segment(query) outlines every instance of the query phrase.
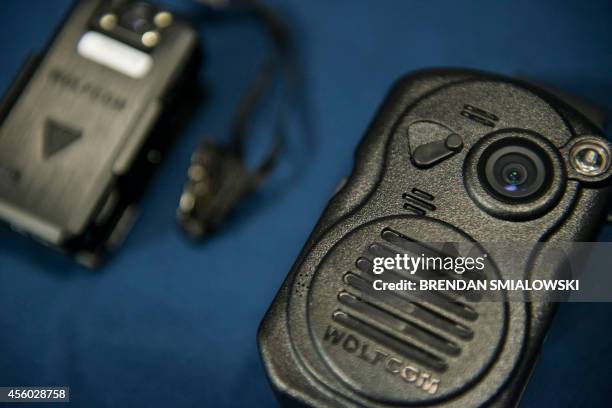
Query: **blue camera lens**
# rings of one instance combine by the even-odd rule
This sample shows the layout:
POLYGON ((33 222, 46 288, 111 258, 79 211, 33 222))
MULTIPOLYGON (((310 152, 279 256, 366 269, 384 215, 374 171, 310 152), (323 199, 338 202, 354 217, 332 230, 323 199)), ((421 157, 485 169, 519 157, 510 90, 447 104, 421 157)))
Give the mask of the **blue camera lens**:
POLYGON ((155 26, 153 20, 155 11, 151 5, 144 3, 136 3, 127 7, 120 13, 119 20, 119 24, 123 27, 138 34, 143 34, 148 31, 155 29, 155 26))
POLYGON ((524 202, 538 197, 545 191, 549 181, 550 163, 546 156, 537 145, 523 141, 514 141, 510 139, 498 143, 490 147, 488 152, 484 155, 483 178, 484 183, 490 192, 501 200, 515 202, 524 202))
POLYGON ((502 168, 502 175, 504 180, 506 184, 504 187, 507 191, 513 192, 518 190, 520 186, 527 182, 529 174, 527 169, 522 164, 518 163, 511 163, 502 168))

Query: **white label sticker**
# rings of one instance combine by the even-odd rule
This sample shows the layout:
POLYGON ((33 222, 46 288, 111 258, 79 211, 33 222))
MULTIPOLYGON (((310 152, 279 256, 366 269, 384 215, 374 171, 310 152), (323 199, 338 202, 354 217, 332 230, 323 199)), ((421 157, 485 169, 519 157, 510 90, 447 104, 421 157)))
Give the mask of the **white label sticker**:
POLYGON ((97 32, 91 31, 84 34, 79 41, 77 47, 78 54, 83 57, 105 66, 126 75, 136 79, 140 79, 147 75, 153 65, 153 59, 149 54, 97 32))

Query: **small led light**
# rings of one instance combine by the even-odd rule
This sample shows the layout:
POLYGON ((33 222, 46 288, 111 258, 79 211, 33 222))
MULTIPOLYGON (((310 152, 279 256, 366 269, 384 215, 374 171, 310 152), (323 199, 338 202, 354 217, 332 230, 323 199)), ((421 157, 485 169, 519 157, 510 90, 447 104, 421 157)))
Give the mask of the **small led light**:
POLYGON ((602 143, 596 140, 586 140, 578 143, 573 147, 570 154, 571 158, 571 163, 577 172, 586 176, 598 176, 606 172, 610 165, 610 153, 608 147, 602 143))
POLYGON ((115 14, 109 13, 102 16, 99 21, 100 26, 105 30, 111 30, 115 28, 117 24, 117 17, 115 14))
POLYGON ((188 174, 190 178, 191 179, 195 181, 201 181, 205 178, 206 174, 206 170, 203 166, 199 165, 193 165, 189 167, 188 174))
POLYGON ((171 25, 173 21, 173 16, 170 12, 164 11, 157 13, 154 18, 154 24, 159 28, 165 28, 171 25))
POLYGON ((159 34, 155 31, 149 31, 145 33, 144 33, 141 38, 142 43, 147 47, 153 47, 157 45, 159 41, 159 34))
POLYGON ((195 200, 192 194, 190 193, 185 193, 181 196, 180 200, 179 205, 181 211, 187 213, 193 210, 195 206, 195 200))

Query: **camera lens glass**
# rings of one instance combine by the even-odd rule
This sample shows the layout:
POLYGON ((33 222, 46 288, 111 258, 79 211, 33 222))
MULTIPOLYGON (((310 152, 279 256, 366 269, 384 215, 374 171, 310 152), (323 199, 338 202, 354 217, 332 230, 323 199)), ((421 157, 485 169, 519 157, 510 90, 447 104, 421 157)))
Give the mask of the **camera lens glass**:
POLYGON ((527 180, 527 172, 526 168, 522 165, 518 163, 512 163, 514 164, 509 164, 502 169, 502 173, 504 180, 507 184, 504 188, 509 191, 514 191, 527 180))
POLYGON ((155 11, 151 5, 144 3, 136 3, 130 5, 121 12, 119 18, 119 24, 123 27, 138 34, 145 34, 143 33, 156 29, 153 20, 155 11))
POLYGON ((542 195, 549 186, 551 167, 550 160, 542 149, 535 144, 519 139, 514 140, 510 139, 501 141, 494 144, 486 150, 479 166, 481 170, 481 179, 489 191, 496 197, 505 201, 522 202, 534 199, 542 195))

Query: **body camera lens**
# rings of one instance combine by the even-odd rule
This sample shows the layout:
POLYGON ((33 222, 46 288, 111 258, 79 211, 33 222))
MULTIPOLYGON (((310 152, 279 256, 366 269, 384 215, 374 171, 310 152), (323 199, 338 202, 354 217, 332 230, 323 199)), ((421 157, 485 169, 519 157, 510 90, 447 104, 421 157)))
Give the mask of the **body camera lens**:
POLYGON ((534 199, 542 195, 547 189, 550 184, 550 161, 540 147, 523 140, 510 140, 502 140, 488 148, 481 160, 481 180, 489 192, 499 199, 512 202, 522 202, 534 199))

